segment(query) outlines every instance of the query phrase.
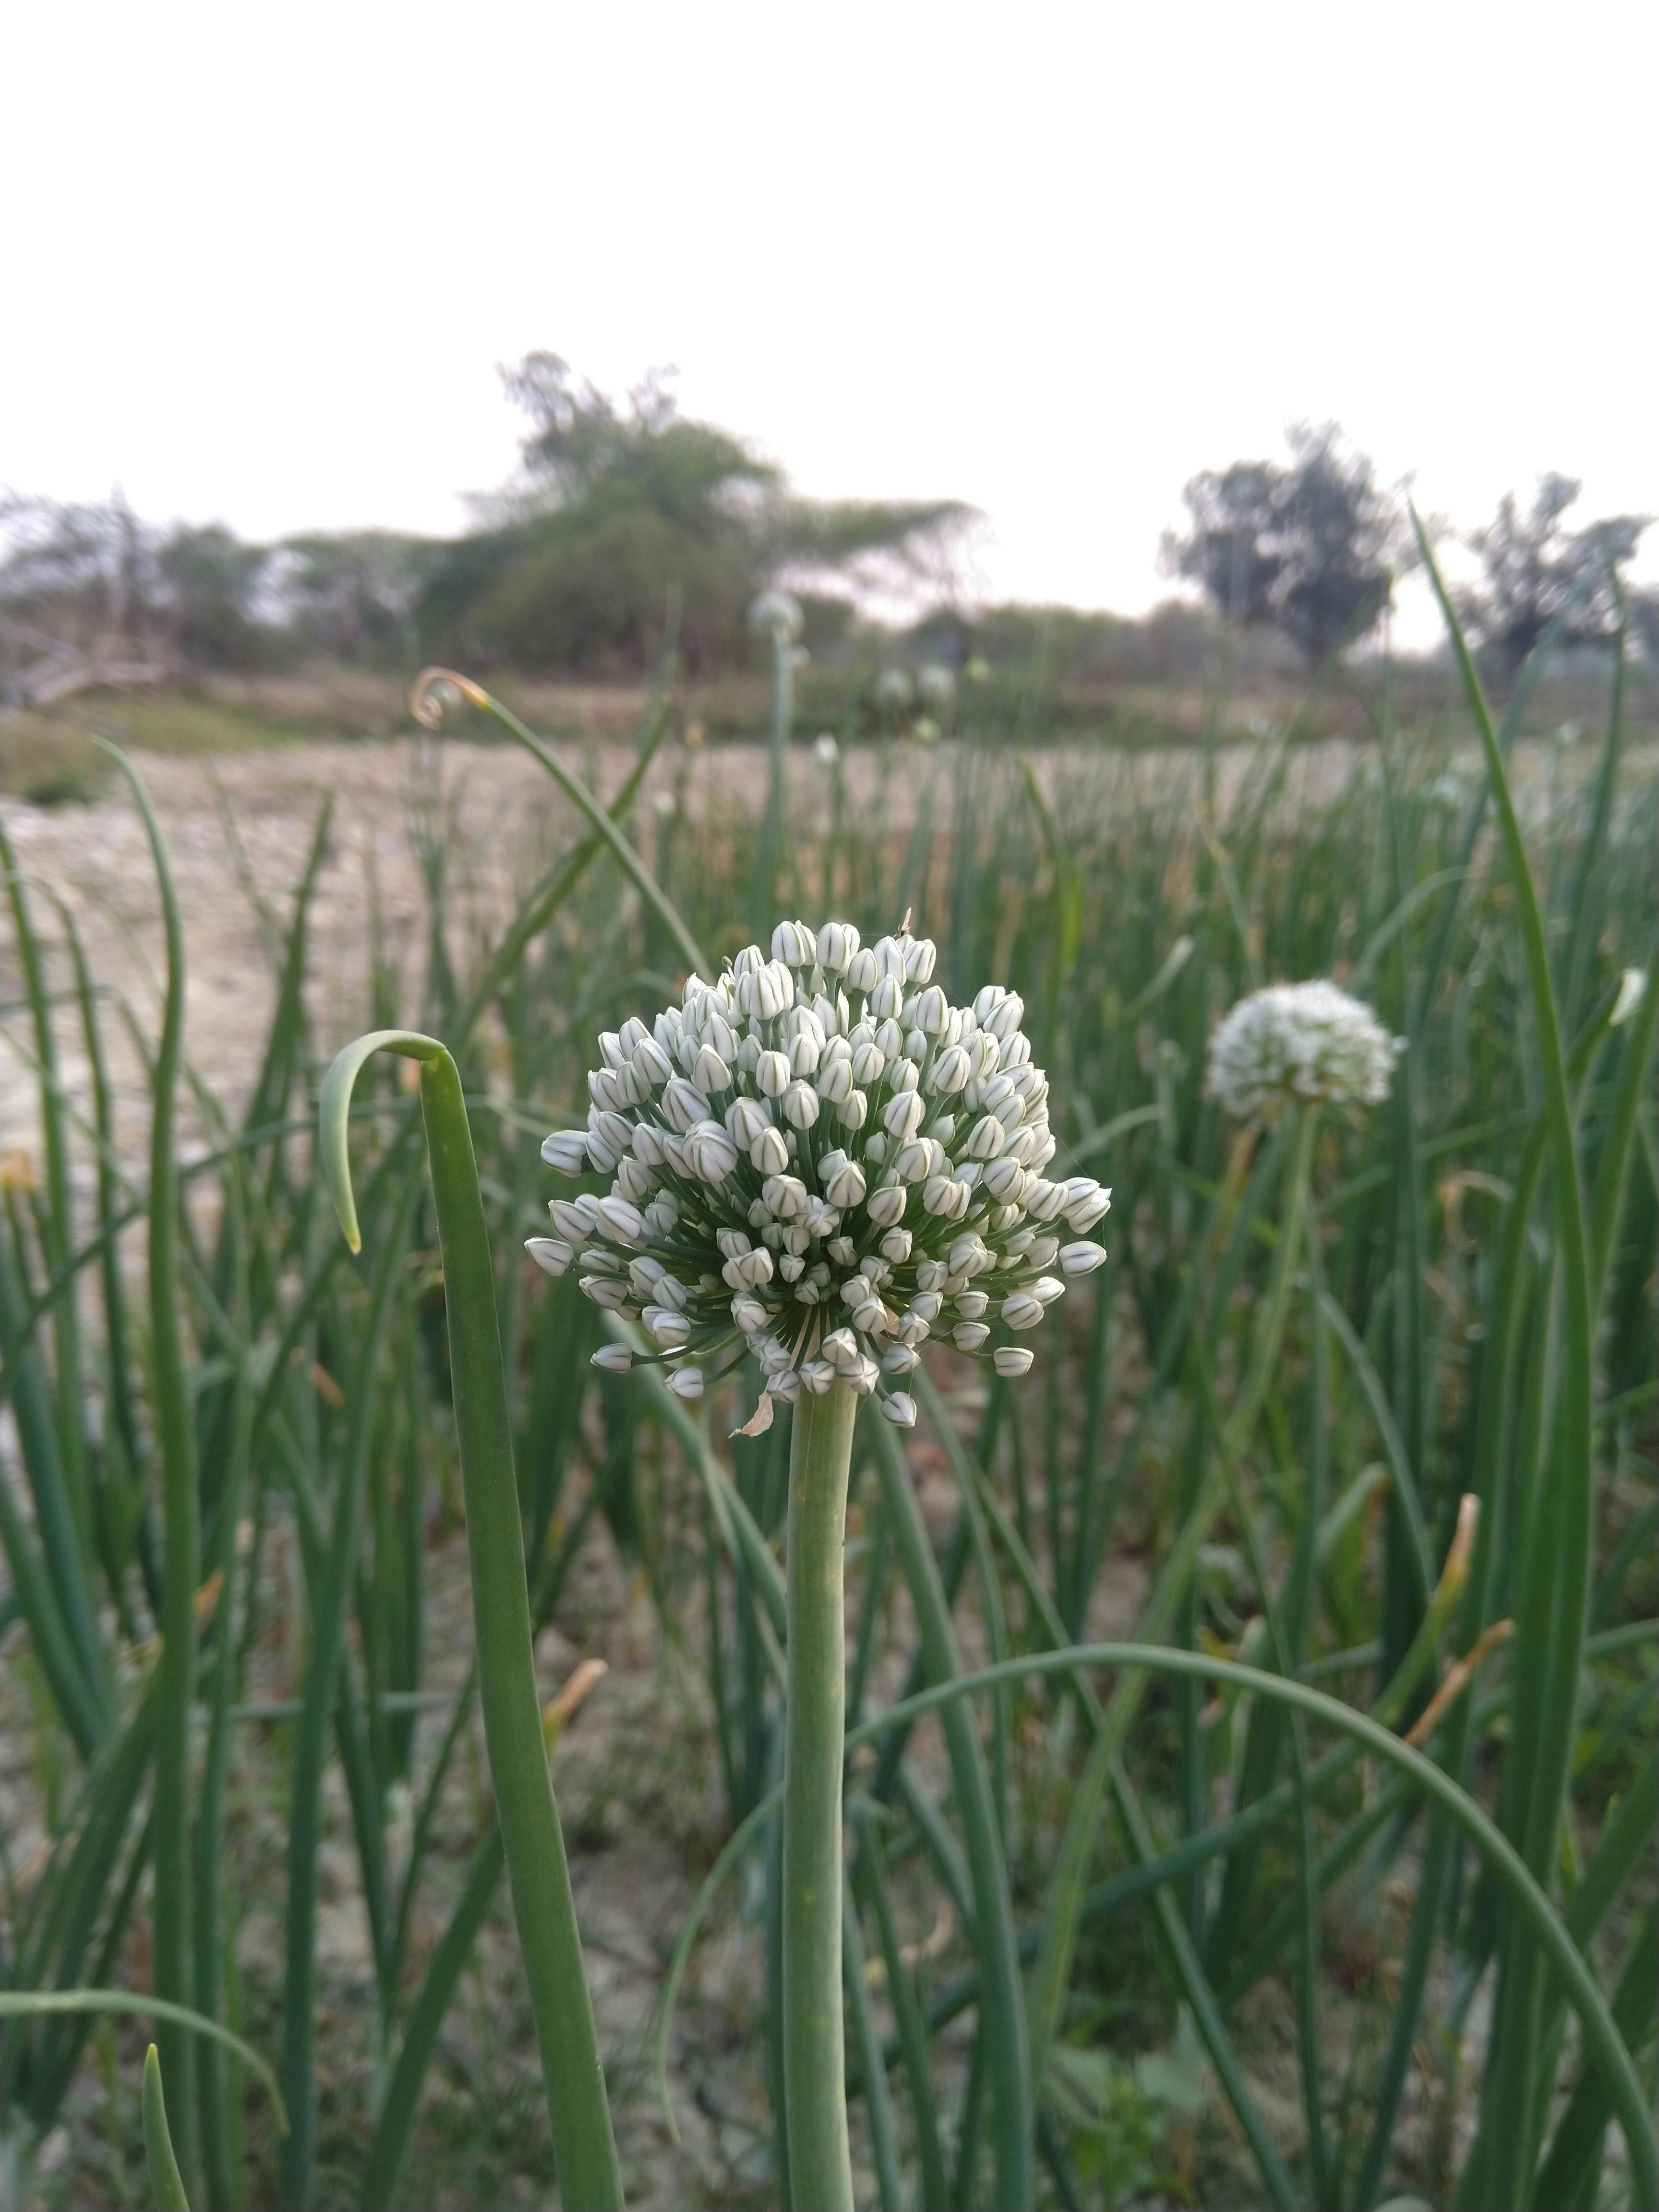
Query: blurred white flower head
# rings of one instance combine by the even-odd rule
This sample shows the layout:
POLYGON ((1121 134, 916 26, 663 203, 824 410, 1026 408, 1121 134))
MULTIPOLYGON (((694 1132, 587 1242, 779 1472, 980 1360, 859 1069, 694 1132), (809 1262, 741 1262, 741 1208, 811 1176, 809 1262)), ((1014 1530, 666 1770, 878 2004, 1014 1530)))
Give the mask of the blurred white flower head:
MULTIPOLYGON (((553 1236, 530 1240, 532 1258, 554 1276, 575 1267, 582 1292, 604 1309, 637 1320, 681 1396, 694 1397, 748 1353, 761 1364, 767 1395, 787 1401, 845 1382, 860 1395, 880 1392, 890 1419, 903 1427, 915 1418, 903 1383, 930 1334, 1014 1376, 1031 1363, 1011 1337, 1035 1327, 1073 1278, 1090 1273, 1107 1255, 1088 1234, 1109 1211, 1111 1194, 1087 1176, 1049 1182, 1042 1172, 1054 1155, 1044 1074, 1032 1064, 1019 996, 988 984, 968 1006, 952 1006, 933 978, 935 945, 902 932, 866 947, 851 924, 783 921, 766 950, 750 945, 714 983, 694 975, 651 1027, 637 1017, 600 1037, 586 1127, 549 1137, 542 1156, 562 1175, 605 1176, 609 1188, 551 1202, 553 1236)), ((608 1346, 597 1364, 623 1372, 629 1360, 608 1346)))
POLYGON ((1403 1041, 1389 1036, 1370 1007, 1325 979, 1260 989, 1236 1005, 1216 1029, 1210 1043, 1206 1091, 1232 1116, 1271 1118, 1291 1102, 1373 1105, 1387 1098, 1403 1041))
POLYGON ((792 642, 800 637, 804 620, 800 605, 789 592, 770 589, 757 597, 748 610, 749 627, 754 634, 792 642))
POLYGON ((836 738, 831 732, 824 732, 814 740, 813 751, 816 760, 825 768, 833 768, 840 757, 840 749, 836 738))
POLYGON ((901 668, 890 668, 883 672, 875 683, 875 696, 878 702, 889 708, 901 708, 909 704, 915 693, 912 680, 908 672, 901 668))
POLYGON ((941 708, 948 705, 954 697, 957 679, 951 669, 940 664, 927 664, 917 672, 916 687, 921 699, 930 707, 941 708))
POLYGON ((1632 966, 1622 972, 1617 995, 1609 1019, 1610 1027, 1620 1027, 1633 1016, 1640 1005, 1646 988, 1646 977, 1644 970, 1632 966))

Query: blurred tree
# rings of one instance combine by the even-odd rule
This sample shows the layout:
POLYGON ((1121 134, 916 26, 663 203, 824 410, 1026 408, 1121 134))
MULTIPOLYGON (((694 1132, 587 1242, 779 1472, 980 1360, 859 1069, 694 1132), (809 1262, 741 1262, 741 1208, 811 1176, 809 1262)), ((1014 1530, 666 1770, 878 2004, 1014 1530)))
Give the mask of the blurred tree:
POLYGON ((619 404, 575 374, 560 356, 541 351, 503 374, 508 395, 531 418, 520 478, 483 507, 483 527, 439 552, 419 596, 416 617, 425 650, 538 667, 639 668, 659 652, 672 608, 680 651, 693 669, 706 669, 744 649, 744 611, 764 585, 784 579, 799 587, 859 574, 883 562, 915 574, 970 512, 960 503, 812 502, 791 495, 781 472, 727 431, 681 416, 663 374, 653 372, 619 404))
POLYGON ((187 663, 202 667, 246 668, 264 657, 270 635, 259 621, 259 601, 271 556, 270 548, 243 543, 225 525, 216 523, 203 526, 178 524, 157 546, 155 556, 158 606, 177 652, 187 663))
POLYGON ((1574 532, 1563 520, 1580 497, 1580 481, 1551 471, 1539 477, 1531 509, 1522 513, 1513 493, 1504 495, 1492 524, 1470 533, 1468 541, 1480 562, 1480 581, 1460 593, 1462 617, 1505 676, 1514 677, 1558 614, 1574 605, 1565 628, 1570 641, 1584 643, 1610 636, 1615 618, 1613 572, 1632 556, 1651 518, 1626 515, 1606 518, 1574 532))
POLYGON ((1273 627, 1290 640, 1311 668, 1370 630, 1391 601, 1395 560, 1401 544, 1399 517, 1365 456, 1344 451, 1339 426, 1295 426, 1288 434, 1291 465, 1252 460, 1194 476, 1183 489, 1191 524, 1185 533, 1166 532, 1161 557, 1167 572, 1197 584, 1213 607, 1243 628, 1273 627))
POLYGON ((426 580, 447 550, 437 541, 387 531, 372 530, 350 533, 302 535, 286 539, 279 550, 276 596, 305 647, 334 659, 346 659, 396 658, 405 639, 412 613, 426 580))
POLYGON ((0 619, 30 647, 48 647, 83 655, 130 653, 151 642, 161 623, 156 532, 137 519, 118 491, 105 502, 62 503, 41 497, 13 495, 0 502, 0 619))

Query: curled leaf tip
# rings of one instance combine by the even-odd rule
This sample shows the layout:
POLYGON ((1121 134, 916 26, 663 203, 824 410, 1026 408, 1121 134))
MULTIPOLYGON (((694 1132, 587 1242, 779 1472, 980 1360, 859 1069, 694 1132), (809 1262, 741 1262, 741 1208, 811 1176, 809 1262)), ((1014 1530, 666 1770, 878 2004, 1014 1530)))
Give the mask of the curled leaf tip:
POLYGON ((457 694, 476 708, 485 708, 489 704, 489 695, 468 677, 444 667, 434 666, 423 670, 416 679, 410 694, 410 713, 422 726, 436 730, 441 725, 449 694, 457 694))

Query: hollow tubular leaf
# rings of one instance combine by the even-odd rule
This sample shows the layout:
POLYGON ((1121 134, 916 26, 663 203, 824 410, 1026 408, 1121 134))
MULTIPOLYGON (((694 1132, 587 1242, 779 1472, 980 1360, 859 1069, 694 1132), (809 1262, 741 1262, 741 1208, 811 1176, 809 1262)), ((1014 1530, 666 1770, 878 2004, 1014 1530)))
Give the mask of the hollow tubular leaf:
POLYGON ((320 1104, 319 1160, 348 1243, 360 1243, 347 1146, 347 1118, 355 1077, 373 1053, 386 1049, 416 1060, 439 1234, 466 1519, 481 1699, 492 1779, 540 2051, 562 2201, 572 2206, 608 2212, 622 2204, 621 2180, 537 1692, 509 1408, 486 1225, 459 1073, 444 1045, 416 1032, 383 1030, 359 1039, 339 1054, 325 1080, 320 1104))

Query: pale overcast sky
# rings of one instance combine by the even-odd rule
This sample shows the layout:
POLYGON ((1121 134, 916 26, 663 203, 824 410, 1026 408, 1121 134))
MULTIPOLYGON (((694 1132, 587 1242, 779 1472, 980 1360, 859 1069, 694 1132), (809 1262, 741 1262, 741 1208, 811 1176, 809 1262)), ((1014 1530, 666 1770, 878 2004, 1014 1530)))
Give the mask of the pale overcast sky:
POLYGON ((1537 3, 1086 5, 569 6, 556 0, 116 6, 13 8, 1 38, 0 190, 8 215, 0 312, 0 488, 91 499, 118 484, 145 515, 225 520, 249 537, 374 523, 444 532, 513 465, 518 428, 495 367, 544 345, 613 389, 653 364, 677 364, 683 406, 747 434, 815 494, 959 495, 986 510, 977 582, 987 594, 1139 610, 1162 594, 1157 544, 1195 468, 1275 450, 1290 419, 1337 417, 1391 480, 1413 472, 1420 504, 1468 524, 1549 466, 1584 477, 1584 514, 1659 507, 1652 246, 1659 11, 1651 0, 1537 3))

